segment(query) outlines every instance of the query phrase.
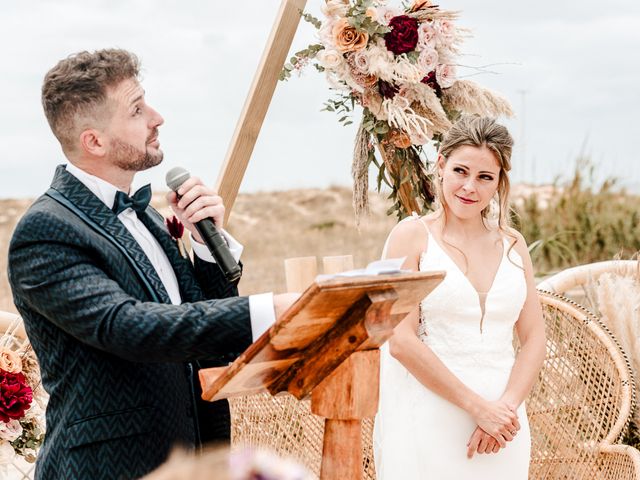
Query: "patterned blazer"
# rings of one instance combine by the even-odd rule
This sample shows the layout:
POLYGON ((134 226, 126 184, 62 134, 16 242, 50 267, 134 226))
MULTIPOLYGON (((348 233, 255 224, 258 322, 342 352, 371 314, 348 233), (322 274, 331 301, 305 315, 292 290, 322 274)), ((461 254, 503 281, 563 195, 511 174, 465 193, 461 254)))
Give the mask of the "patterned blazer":
POLYGON ((142 476, 163 462, 174 445, 194 446, 205 440, 228 438, 229 424, 228 405, 202 403, 195 370, 202 364, 221 365, 233 359, 252 342, 248 298, 238 297, 236 286, 229 284, 216 264, 182 258, 160 215, 150 207, 141 218, 167 254, 177 276, 183 305, 172 305, 162 283, 144 252, 115 214, 63 167, 58 167, 50 190, 33 204, 16 227, 9 249, 9 277, 15 304, 24 320, 27 333, 40 362, 43 384, 50 397, 47 410, 47 434, 37 462, 36 479, 51 480, 133 479, 142 476))

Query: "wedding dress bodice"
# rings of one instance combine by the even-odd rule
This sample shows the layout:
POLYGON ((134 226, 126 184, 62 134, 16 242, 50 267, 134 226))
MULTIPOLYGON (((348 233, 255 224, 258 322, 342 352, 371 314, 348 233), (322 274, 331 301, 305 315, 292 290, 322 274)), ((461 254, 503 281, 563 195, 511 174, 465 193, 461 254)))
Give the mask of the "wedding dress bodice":
POLYGON ((483 301, 481 295, 434 237, 429 235, 427 250, 420 258, 419 270, 446 270, 446 278, 434 291, 421 302, 418 336, 449 366, 463 368, 478 364, 503 368, 510 368, 514 360, 513 341, 513 330, 527 293, 521 258, 511 246, 508 238, 503 238, 503 253, 492 284, 483 301))

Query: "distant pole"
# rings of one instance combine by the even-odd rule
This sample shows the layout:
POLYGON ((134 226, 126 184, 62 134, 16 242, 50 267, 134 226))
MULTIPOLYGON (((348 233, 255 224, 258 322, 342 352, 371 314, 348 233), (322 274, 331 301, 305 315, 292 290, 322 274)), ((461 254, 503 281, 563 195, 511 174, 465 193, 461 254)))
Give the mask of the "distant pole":
MULTIPOLYGON (((526 139, 526 96, 529 90, 522 89, 517 91, 521 97, 520 133, 519 135, 520 139, 520 162, 519 160, 520 168, 519 175, 521 183, 526 181, 527 158, 526 139)), ((534 183, 532 178, 532 181, 527 183, 534 183)), ((533 169, 531 174, 534 174, 533 169)))

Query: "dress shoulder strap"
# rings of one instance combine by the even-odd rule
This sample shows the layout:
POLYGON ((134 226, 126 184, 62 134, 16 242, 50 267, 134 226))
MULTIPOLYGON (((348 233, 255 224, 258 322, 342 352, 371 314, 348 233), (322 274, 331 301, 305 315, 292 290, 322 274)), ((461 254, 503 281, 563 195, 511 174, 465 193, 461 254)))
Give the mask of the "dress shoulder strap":
POLYGON ((383 247, 382 258, 386 258, 387 250, 390 239, 396 227, 402 223, 413 222, 417 221, 422 224, 426 231, 426 239, 424 248, 426 251, 427 242, 428 244, 429 232, 428 227, 424 223, 421 218, 415 211, 411 215, 404 218, 398 222, 391 231, 388 236, 383 247))
POLYGON ((412 212, 411 218, 418 222, 424 227, 426 235, 426 238, 424 247, 424 251, 426 251, 431 233, 423 218, 419 216, 416 212, 412 212))

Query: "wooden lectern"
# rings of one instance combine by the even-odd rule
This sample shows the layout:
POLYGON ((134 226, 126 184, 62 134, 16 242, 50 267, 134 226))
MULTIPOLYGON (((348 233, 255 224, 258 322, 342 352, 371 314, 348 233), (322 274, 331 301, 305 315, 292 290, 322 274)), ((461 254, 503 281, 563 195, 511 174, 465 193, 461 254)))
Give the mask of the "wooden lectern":
POLYGON ((393 328, 429 294, 444 278, 444 272, 410 272, 397 274, 351 277, 337 276, 316 280, 282 316, 279 320, 229 366, 200 370, 200 377, 204 399, 209 401, 267 391, 273 395, 287 391, 300 400, 311 393, 311 412, 326 418, 321 473, 322 480, 360 479, 362 474, 361 439, 361 418, 375 416, 378 404, 379 378, 379 348, 392 334, 393 328))

